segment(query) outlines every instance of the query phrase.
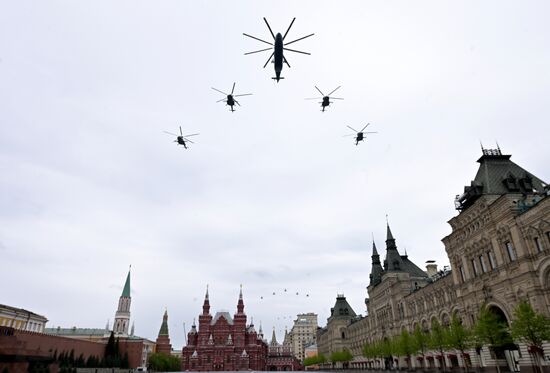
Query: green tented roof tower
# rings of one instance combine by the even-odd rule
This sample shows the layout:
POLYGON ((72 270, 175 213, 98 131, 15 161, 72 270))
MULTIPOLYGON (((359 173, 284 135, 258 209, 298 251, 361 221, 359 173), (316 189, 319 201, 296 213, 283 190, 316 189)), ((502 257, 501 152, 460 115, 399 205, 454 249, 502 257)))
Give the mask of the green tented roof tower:
POLYGON ((118 308, 115 315, 115 321, 113 327, 113 331, 116 336, 120 336, 127 337, 130 325, 130 311, 131 299, 130 276, 130 271, 129 269, 123 290, 121 295, 119 299, 118 308))
POLYGON ((130 270, 129 270, 123 290, 121 296, 130 298, 131 297, 130 292, 130 270))

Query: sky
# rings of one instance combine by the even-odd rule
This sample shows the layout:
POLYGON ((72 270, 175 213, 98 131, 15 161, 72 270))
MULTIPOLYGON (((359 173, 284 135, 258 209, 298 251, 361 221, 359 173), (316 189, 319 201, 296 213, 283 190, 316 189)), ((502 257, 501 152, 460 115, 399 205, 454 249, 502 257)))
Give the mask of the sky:
POLYGON ((31 310, 49 318, 48 327, 103 327, 112 321, 130 264, 132 280, 131 316, 137 335, 155 340, 166 307, 172 345, 179 350, 193 321, 200 313, 207 283, 212 311, 228 310, 234 314, 242 283, 246 312, 269 338, 274 328, 280 341, 298 313, 316 312, 323 327, 338 294, 344 294, 355 311, 364 315, 373 239, 384 257, 387 217, 399 249, 423 269, 427 260, 436 260, 440 268, 449 264, 441 239, 451 232, 447 221, 457 214, 453 200, 475 176, 481 146, 500 149, 521 166, 545 181, 549 181, 550 57, 550 3, 543 1, 238 1, 0 1, 0 261, 0 303, 31 310), (243 36, 243 32, 268 40, 271 36, 261 17, 266 17, 274 31, 283 33, 296 16, 288 39, 316 33, 292 47, 312 54, 284 53, 292 68, 284 67, 280 83, 273 81, 273 66, 262 67, 270 53, 243 54, 267 46, 243 36), (236 93, 249 93, 232 114, 211 86, 227 92, 236 81, 236 93), (339 86, 338 100, 323 113, 318 102, 303 99, 317 96, 316 86, 326 93, 339 86), (188 151, 174 143, 168 132, 178 132, 181 125, 185 134, 198 133, 188 151), (368 123, 374 133, 356 147, 346 125, 359 129, 368 123))

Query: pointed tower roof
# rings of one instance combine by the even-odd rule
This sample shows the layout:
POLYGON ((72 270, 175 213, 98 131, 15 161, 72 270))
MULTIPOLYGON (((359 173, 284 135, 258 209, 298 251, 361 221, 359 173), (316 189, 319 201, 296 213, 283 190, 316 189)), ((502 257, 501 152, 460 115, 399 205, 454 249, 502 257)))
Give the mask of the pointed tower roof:
POLYGON ((165 312, 163 316, 163 320, 158 334, 159 338, 161 336, 169 336, 168 325, 168 317, 167 310, 165 310, 165 312))
POLYGON ((390 228, 389 223, 387 223, 387 228, 386 251, 386 258, 384 262, 384 270, 389 271, 403 271, 403 265, 401 256, 398 251, 395 241, 390 228))
POLYGON ((391 231, 391 230, 388 222, 387 225, 387 240, 394 240, 394 238, 391 231))
POLYGON ((237 313, 239 314, 243 314, 244 310, 244 306, 242 290, 242 283, 240 286, 239 298, 237 308, 237 313))
POLYGON ((371 259, 372 257, 372 265, 370 277, 370 281, 369 285, 375 286, 381 282, 381 277, 383 272, 383 268, 380 261, 379 255, 377 251, 375 243, 373 238, 372 254, 371 259))
POLYGON ((277 346, 279 345, 276 338, 275 327, 273 327, 272 336, 270 344, 270 346, 277 346))
POLYGON ((206 291, 206 292, 203 304, 203 315, 209 315, 210 308, 209 299, 209 293, 208 286, 207 284, 206 291))
POLYGON ((128 272, 126 280, 121 296, 130 298, 131 297, 130 292, 130 273, 131 267, 130 265, 130 269, 128 272))

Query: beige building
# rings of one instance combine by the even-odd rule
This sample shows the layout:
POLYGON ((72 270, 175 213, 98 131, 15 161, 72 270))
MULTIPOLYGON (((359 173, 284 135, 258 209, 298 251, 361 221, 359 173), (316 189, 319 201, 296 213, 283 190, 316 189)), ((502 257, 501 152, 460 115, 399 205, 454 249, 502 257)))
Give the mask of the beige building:
MULTIPOLYGON (((326 327, 318 332, 318 351, 328 356, 333 351, 348 348, 355 357, 352 365, 359 367, 373 366, 373 362, 362 357, 363 345, 399 334, 404 329, 411 331, 419 324, 424 330, 430 330, 433 319, 447 325, 455 312, 468 327, 475 323, 481 305, 485 303, 496 314, 509 323, 518 302, 525 298, 538 311, 550 317, 550 190, 547 184, 510 160, 510 156, 504 155, 498 150, 483 150, 478 172, 463 194, 456 197, 455 204, 459 213, 449 221, 452 231, 443 241, 452 267, 438 272, 433 263, 429 263, 425 272, 413 264, 406 255, 400 254, 389 226, 387 232, 385 261, 381 263, 376 247, 373 242, 372 266, 366 302, 367 316, 356 316, 343 297, 339 295, 326 327), (344 303, 348 314, 340 314, 344 303)), ((463 366, 467 357, 474 366, 482 366, 489 370, 495 369, 496 361, 488 348, 470 351, 469 356, 464 358, 454 350, 444 356, 446 366, 463 366)), ((519 344, 520 351, 512 349, 505 352, 499 364, 508 366, 509 370, 529 369, 532 362, 525 346, 519 344)), ((437 367, 441 364, 428 353, 428 359, 420 363, 415 359, 408 363, 401 361, 397 364, 427 367, 437 367)), ((388 368, 394 361, 375 362, 376 365, 388 368)), ((543 354, 550 355, 549 344, 543 354)))
POLYGON ((46 317, 27 310, 0 304, 0 326, 12 327, 16 329, 42 333, 48 320, 46 317))
POLYGON ((305 357, 305 348, 316 343, 316 337, 318 325, 317 314, 313 313, 305 313, 303 314, 298 314, 289 335, 290 342, 294 356, 303 361, 305 357))

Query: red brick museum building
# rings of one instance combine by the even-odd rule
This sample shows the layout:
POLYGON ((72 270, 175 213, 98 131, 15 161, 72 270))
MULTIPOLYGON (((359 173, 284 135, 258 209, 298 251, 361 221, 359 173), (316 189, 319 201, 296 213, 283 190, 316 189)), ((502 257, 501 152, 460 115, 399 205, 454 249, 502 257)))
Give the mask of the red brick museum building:
POLYGON ((236 311, 232 318, 229 312, 217 312, 213 317, 210 313, 209 295, 207 289, 203 305, 203 310, 199 317, 198 331, 194 322, 191 330, 188 334, 187 346, 182 348, 182 371, 229 371, 246 370, 265 371, 267 365, 268 345, 263 339, 261 331, 257 333, 252 323, 247 325, 247 317, 244 311, 244 304, 241 288, 236 311))

